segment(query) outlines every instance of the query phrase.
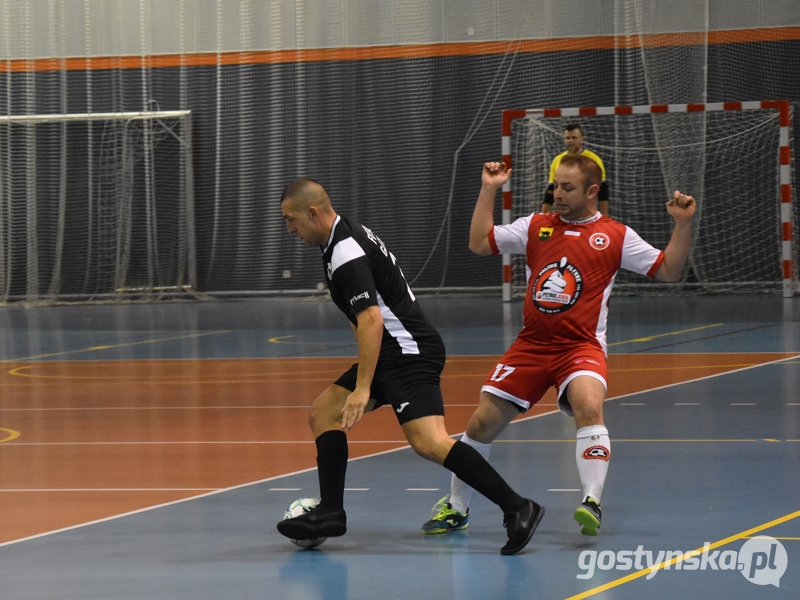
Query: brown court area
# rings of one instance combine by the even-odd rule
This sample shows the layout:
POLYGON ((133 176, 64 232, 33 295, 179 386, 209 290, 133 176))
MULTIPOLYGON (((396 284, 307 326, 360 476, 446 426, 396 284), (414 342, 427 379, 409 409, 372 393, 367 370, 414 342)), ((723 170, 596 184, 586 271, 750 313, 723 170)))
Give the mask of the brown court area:
MULTIPOLYGON (((241 359, 7 362, 0 376, 3 402, 0 408, 0 539, 0 544, 268 478, 316 467, 316 450, 307 422, 308 407, 316 395, 353 363, 354 358, 241 359)), ((728 354, 610 354, 608 399, 791 357, 790 353, 732 353, 728 354)), ((461 433, 477 403, 480 386, 497 361, 495 356, 449 357, 442 378, 448 432, 461 433)), ((407 446, 392 411, 384 408, 369 414, 349 434, 351 459, 407 446)), ((551 390, 524 418, 556 411, 555 390, 551 390)))

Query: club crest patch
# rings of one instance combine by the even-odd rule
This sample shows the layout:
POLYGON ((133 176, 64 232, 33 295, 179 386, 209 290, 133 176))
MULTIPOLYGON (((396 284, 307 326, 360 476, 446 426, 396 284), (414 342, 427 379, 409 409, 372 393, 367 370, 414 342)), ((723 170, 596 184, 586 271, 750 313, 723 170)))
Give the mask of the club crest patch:
POLYGON ((610 458, 610 453, 609 449, 604 446, 596 445, 588 448, 583 452, 582 457, 588 460, 601 460, 608 461, 610 458))
POLYGON ((552 235, 554 229, 551 227, 540 227, 538 236, 540 241, 545 241, 550 239, 552 235))
POLYGON ((589 242, 592 247, 597 250, 603 250, 609 247, 610 243, 609 237, 604 233, 595 233, 589 237, 589 242))

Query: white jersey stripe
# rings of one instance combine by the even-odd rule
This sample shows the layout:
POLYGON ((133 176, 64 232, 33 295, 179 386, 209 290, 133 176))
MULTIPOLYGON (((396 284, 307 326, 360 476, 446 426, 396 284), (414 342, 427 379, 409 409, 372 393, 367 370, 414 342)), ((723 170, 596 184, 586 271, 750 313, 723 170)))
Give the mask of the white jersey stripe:
POLYGON ((398 318, 386 305, 381 295, 377 292, 377 299, 381 314, 384 322, 384 326, 391 336, 397 340, 403 354, 420 354, 418 346, 412 335, 406 329, 398 318))
POLYGON ((607 357, 607 326, 608 304, 616 276, 616 272, 604 290, 602 297, 600 310, 597 328, 595 333, 597 341, 600 343, 604 353, 607 357))
POLYGON ((331 271, 329 276, 330 278, 337 268, 353 260, 366 255, 364 251, 354 238, 350 237, 337 243, 333 250, 331 258, 331 271))

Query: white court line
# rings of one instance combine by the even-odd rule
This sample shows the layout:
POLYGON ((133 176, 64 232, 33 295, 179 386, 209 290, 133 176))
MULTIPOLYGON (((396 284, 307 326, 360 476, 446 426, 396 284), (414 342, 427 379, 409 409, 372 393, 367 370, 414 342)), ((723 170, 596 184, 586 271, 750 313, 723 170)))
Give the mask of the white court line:
POLYGON ((268 409, 305 409, 310 408, 310 405, 257 405, 250 406, 245 405, 241 406, 110 406, 88 407, 29 407, 7 408, 0 408, 0 411, 7 412, 13 411, 18 412, 29 411, 27 412, 64 411, 121 411, 144 410, 229 410, 268 409))
POLYGON ((404 491, 418 492, 422 492, 439 491, 439 488, 408 488, 404 491))
MULTIPOLYGON (((278 409, 282 410, 289 409, 308 409, 311 405, 257 405, 225 406, 220 406, 109 406, 87 407, 18 407, 0 408, 0 412, 37 412, 58 411, 62 412, 77 411, 125 411, 148 410, 158 411, 177 410, 261 410, 278 409)), ((461 404, 446 403, 445 407, 477 407, 477 403, 461 404)), ((557 404, 549 404, 554 406, 557 404)))
MULTIPOLYGON (((20 543, 119 519, 151 511, 158 509, 241 489, 317 470, 313 467, 254 481, 245 483, 190 497, 143 508, 100 519, 18 539, 0 543, 0 548, 20 543)), ((649 389, 630 393, 606 399, 608 401, 664 389, 757 368, 800 358, 800 354, 786 358, 741 368, 726 372, 702 377, 687 381, 664 385, 649 389)), ((351 462, 379 456, 400 451, 410 447, 406 444, 405 446, 350 459, 351 462)), ((548 412, 533 415, 512 421, 509 425, 561 412, 556 409, 548 412)), ((461 432, 450 437, 460 436, 465 432, 461 432)))
MULTIPOLYGON (((119 446, 142 445, 280 445, 303 444, 314 444, 314 441, 271 441, 267 440, 217 441, 113 441, 83 442, 6 442, 4 448, 23 446, 119 446)), ((348 440, 348 444, 364 444, 399 443, 407 445, 407 440, 348 440)))
MULTIPOLYGON (((189 497, 142 508, 107 517, 86 522, 5 542, 0 542, 0 548, 57 534, 116 520, 127 517, 195 500, 206 498, 227 492, 242 489, 293 476, 314 471, 317 467, 313 467, 271 477, 234 486, 223 488, 189 497)), ((403 447, 387 450, 360 457, 351 458, 348 462, 351 462, 396 452, 410 447, 407 445, 403 447)))
POLYGON ((220 488, 26 488, 6 489, 0 488, 0 493, 41 492, 189 492, 205 492, 218 490, 220 488))
MULTIPOLYGON (((635 396, 640 394, 663 390, 681 385, 697 382, 745 371, 766 366, 777 364, 782 362, 800 359, 800 354, 792 356, 732 370, 675 383, 667 384, 643 390, 606 398, 605 402, 635 396)), ((560 412, 559 410, 554 410, 548 412, 516 419, 508 425, 512 425, 532 419, 560 412)), ((759 354, 757 353, 747 353, 750 354, 759 354)))

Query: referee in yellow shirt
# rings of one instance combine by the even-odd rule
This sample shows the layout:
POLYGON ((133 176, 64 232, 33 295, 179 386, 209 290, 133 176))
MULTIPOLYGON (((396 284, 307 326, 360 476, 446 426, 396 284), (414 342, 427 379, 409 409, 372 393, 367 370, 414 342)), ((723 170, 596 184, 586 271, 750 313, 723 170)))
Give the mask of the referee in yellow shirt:
POLYGON ((602 176, 602 181, 598 195, 598 209, 604 216, 608 216, 608 207, 609 187, 606 177, 606 171, 602 159, 596 154, 590 150, 583 148, 584 137, 581 127, 576 124, 567 124, 565 128, 563 135, 567 150, 555 157, 551 163, 548 184, 542 206, 542 212, 549 212, 552 208, 554 193, 554 182, 555 172, 562 159, 569 154, 583 155, 593 160, 600 168, 602 176))

